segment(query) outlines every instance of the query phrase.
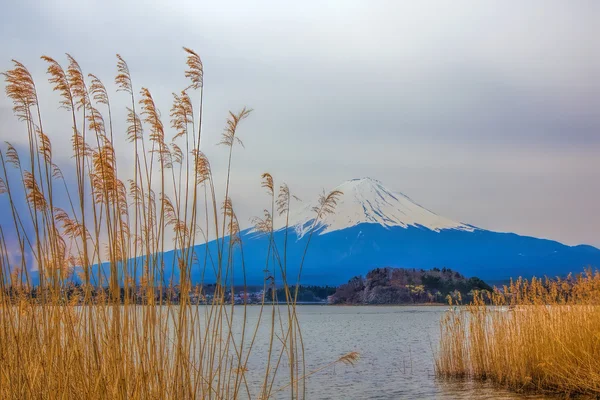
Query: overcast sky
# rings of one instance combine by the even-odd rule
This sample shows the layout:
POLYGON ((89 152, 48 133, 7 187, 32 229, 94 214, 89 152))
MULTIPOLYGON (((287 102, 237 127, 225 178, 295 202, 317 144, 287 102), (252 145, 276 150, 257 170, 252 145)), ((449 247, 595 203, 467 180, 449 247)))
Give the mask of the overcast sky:
MULTIPOLYGON (((77 59, 86 73, 91 71, 111 86, 118 52, 130 63, 136 89, 147 86, 167 116, 172 94, 185 87, 183 46, 191 47, 201 54, 205 69, 205 149, 218 169, 223 163, 225 149, 215 147, 228 112, 246 105, 256 110, 238 132, 247 148, 236 150, 233 200, 242 218, 260 214, 267 200, 259 188, 261 172, 270 171, 278 182, 285 180, 299 197, 310 200, 324 188, 329 189, 348 179, 369 176, 382 181, 387 187, 407 195, 438 214, 487 229, 551 238, 570 244, 586 243, 600 245, 600 1, 351 1, 145 1, 3 1, 0 15, 0 70, 11 68, 10 58, 24 62, 40 83, 44 120, 56 143, 68 143, 69 124, 45 80, 45 63, 38 58, 44 53, 62 62, 66 51, 77 59)), ((6 98, 0 96, 0 139, 24 143, 24 128, 15 121, 6 98)), ((123 93, 111 95, 124 104, 123 93)))

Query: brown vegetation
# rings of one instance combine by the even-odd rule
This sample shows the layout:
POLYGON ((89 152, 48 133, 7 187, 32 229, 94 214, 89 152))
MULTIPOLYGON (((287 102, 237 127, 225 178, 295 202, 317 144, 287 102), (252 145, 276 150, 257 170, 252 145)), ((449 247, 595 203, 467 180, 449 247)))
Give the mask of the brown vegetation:
POLYGON ((470 305, 456 308, 448 312, 441 324, 441 339, 439 353, 436 360, 436 369, 439 376, 449 378, 469 378, 490 381, 517 391, 531 391, 547 393, 558 393, 568 396, 574 394, 600 395, 600 272, 589 272, 574 277, 552 280, 546 279, 518 280, 505 287, 486 294, 479 293, 470 305))
MULTIPOLYGON (((246 306, 233 307, 234 273, 244 275, 244 265, 234 265, 230 250, 236 245, 243 251, 239 225, 229 193, 233 150, 241 142, 238 129, 251 110, 245 108, 228 116, 221 143, 226 149, 228 160, 223 199, 218 199, 211 165, 202 150, 203 65, 197 53, 185 47, 190 85, 173 97, 170 126, 165 125, 149 89, 136 90, 126 61, 118 54, 115 84, 128 104, 126 129, 113 128, 112 100, 99 77, 84 74, 76 61, 69 55, 67 69, 50 57, 42 56, 70 129, 72 154, 68 180, 55 162, 52 144, 43 126, 41 109, 34 80, 25 66, 14 60, 14 68, 4 73, 7 96, 13 101, 15 115, 25 124, 27 147, 8 145, 0 154, 0 189, 11 223, 0 226, 0 399, 42 398, 119 399, 268 398, 283 391, 292 398, 305 398, 305 378, 316 371, 306 371, 301 331, 296 312, 297 292, 286 275, 286 252, 270 240, 271 267, 280 269, 286 293, 281 305, 262 302, 256 326, 248 326, 246 306), (217 278, 208 306, 193 305, 190 297, 202 297, 203 286, 192 287, 191 270, 207 268, 207 260, 197 260, 193 246, 208 238, 217 240, 217 254, 211 254, 217 278), (260 323, 270 326, 270 347, 258 385, 249 384, 248 365, 260 323), (130 142, 130 168, 118 163, 114 143, 119 136, 130 142), (163 295, 176 283, 180 294, 176 305, 163 295), (165 268, 164 250, 176 249, 172 269, 165 268), (168 270, 177 270, 178 282, 164 272, 168 270), (103 263, 108 266, 106 274, 94 268, 103 263), (31 278, 35 269, 40 279, 31 278)), ((272 237, 275 203, 279 214, 287 216, 291 194, 284 184, 277 195, 272 176, 263 175, 272 206, 259 228, 272 237)), ((334 209, 338 193, 327 194, 315 212, 316 219, 334 209)), ((332 363, 355 363, 358 354, 351 353, 332 363)), ((265 279, 264 292, 275 290, 273 283, 265 279)))
POLYGON ((341 285, 329 299, 332 304, 401 304, 424 303, 443 303, 448 295, 454 298, 460 296, 465 298, 469 297, 473 290, 492 290, 489 286, 478 277, 466 278, 459 273, 446 268, 434 268, 430 270, 395 268, 386 267, 374 269, 367 273, 366 277, 354 277, 348 283, 341 285))

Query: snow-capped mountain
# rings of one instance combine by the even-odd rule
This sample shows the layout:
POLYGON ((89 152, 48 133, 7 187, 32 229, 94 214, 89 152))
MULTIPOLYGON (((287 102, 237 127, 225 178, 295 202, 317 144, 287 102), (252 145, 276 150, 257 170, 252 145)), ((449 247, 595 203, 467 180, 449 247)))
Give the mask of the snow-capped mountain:
MULTIPOLYGON (((369 178, 348 181, 333 189, 342 191, 334 214, 326 215, 318 224, 314 221, 316 213, 311 209, 318 203, 318 199, 290 214, 290 222, 286 231, 284 221, 274 221, 273 242, 269 242, 270 235, 259 234, 253 228, 242 231, 243 264, 241 247, 236 246, 232 257, 235 267, 234 277, 241 283, 244 273, 248 284, 263 284, 266 274, 279 280, 284 269, 289 277, 297 277, 301 271, 302 284, 333 285, 344 283, 354 276, 363 275, 375 268, 386 266, 425 269, 448 267, 469 277, 473 275, 492 282, 520 276, 561 276, 573 272, 580 272, 586 267, 600 267, 600 250, 591 246, 568 246, 555 241, 486 230, 440 216, 419 205, 406 196, 388 189, 380 182, 369 178)), ((216 242, 195 246, 196 260, 203 260, 201 264, 192 268, 192 279, 196 282, 214 282, 216 242)), ((172 265, 172 252, 165 253, 165 265, 172 265)), ((222 259, 229 259, 225 253, 222 259)))
MULTIPOLYGON (((454 229, 472 232, 476 228, 440 216, 417 204, 404 194, 391 191, 385 188, 380 181, 370 178, 364 178, 347 181, 333 189, 343 193, 340 197, 334 213, 325 215, 318 223, 316 227, 320 235, 353 227, 362 224, 377 224, 383 227, 421 227, 438 232, 444 229, 454 229)), ((314 225, 310 223, 315 217, 313 207, 317 204, 313 203, 294 213, 291 213, 289 225, 294 227, 299 238, 303 237, 314 225)), ((282 229, 286 226, 283 218, 275 220, 275 230, 282 229)))

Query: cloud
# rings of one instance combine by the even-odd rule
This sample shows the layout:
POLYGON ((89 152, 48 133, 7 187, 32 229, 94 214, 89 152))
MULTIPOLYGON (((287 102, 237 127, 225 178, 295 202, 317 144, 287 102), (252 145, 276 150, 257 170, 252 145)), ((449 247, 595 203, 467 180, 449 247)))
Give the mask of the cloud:
MULTIPOLYGON (((335 1, 281 3, 276 1, 170 2, 113 1, 79 2, 56 0, 43 2, 23 1, 6 5, 0 18, 0 43, 5 56, 0 59, 0 69, 7 70, 11 57, 25 62, 40 82, 45 78, 45 64, 37 58, 44 53, 59 59, 66 50, 76 57, 86 72, 93 72, 109 84, 115 72, 115 52, 122 54, 131 66, 135 87, 148 86, 166 117, 170 107, 171 93, 185 87, 183 45, 192 47, 202 54, 206 72, 205 147, 218 174, 223 175, 223 150, 215 147, 228 110, 248 105, 256 110, 240 131, 248 149, 235 153, 232 197, 244 219, 259 213, 265 202, 259 188, 259 174, 269 169, 277 179, 285 179, 301 198, 310 199, 321 190, 357 176, 373 176, 441 214, 483 227, 554 238, 569 243, 600 243, 596 233, 600 218, 593 200, 600 192, 592 182, 600 181, 600 159, 595 156, 600 146, 600 33, 596 21, 600 3, 592 1, 533 1, 525 3, 461 1, 381 2, 335 1)), ((56 143, 67 145, 69 124, 48 85, 40 83, 45 123, 56 143)), ((0 97, 0 140, 25 141, 16 132, 23 129, 9 114, 10 105, 0 97)), ((125 97, 113 93, 118 130, 123 128, 125 97)), ((123 142, 117 149, 126 161, 127 148, 123 142)))

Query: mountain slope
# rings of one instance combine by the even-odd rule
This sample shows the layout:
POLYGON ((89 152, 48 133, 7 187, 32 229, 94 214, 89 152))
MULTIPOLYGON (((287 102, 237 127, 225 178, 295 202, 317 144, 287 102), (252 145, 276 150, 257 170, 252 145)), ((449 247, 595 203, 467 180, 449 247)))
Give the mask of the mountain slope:
MULTIPOLYGON (((284 263, 289 283, 295 284, 300 271, 303 284, 338 285, 357 275, 363 275, 374 268, 389 267, 424 269, 450 268, 468 277, 476 276, 489 282, 505 281, 511 277, 562 276, 572 272, 578 272, 587 267, 600 267, 600 250, 588 245, 568 246, 555 241, 486 230, 442 217, 420 206, 402 194, 390 191, 376 180, 366 178, 346 182, 336 188, 344 192, 337 205, 336 212, 315 223, 315 213, 309 205, 291 214, 289 228, 280 220, 275 220, 273 238, 275 248, 269 245, 269 237, 250 228, 241 232, 242 246, 234 246, 232 257, 234 266, 233 277, 229 274, 225 279, 232 279, 238 284, 246 283, 251 285, 262 284, 266 277, 272 276, 280 283, 284 263)), ((217 269, 217 243, 213 242, 195 246, 195 262, 191 269, 193 283, 214 282, 217 269)), ((173 272, 174 252, 164 253, 165 279, 178 281, 177 267, 173 272)), ((229 255, 225 249, 222 260, 229 260, 229 255)), ((227 238, 224 248, 229 249, 227 238)))
MULTIPOLYGON (((422 227, 435 231, 446 229, 455 229, 467 231, 474 231, 473 227, 441 217, 419 205, 403 194, 393 192, 387 189, 378 181, 371 178, 349 180, 333 189, 343 193, 336 207, 335 213, 327 215, 318 223, 319 234, 324 234, 356 226, 365 223, 379 224, 384 227, 392 227, 397 226, 405 228, 409 226, 422 227)), ((315 214, 312 208, 317 204, 310 204, 298 212, 291 214, 289 224, 294 227, 298 236, 302 237, 313 227, 309 222, 313 221, 315 214)), ((281 229, 286 225, 283 218, 275 221, 275 230, 281 229)))
MULTIPOLYGON (((303 253, 309 240, 310 244, 302 269, 302 282, 306 284, 340 284, 357 275, 363 275, 371 269, 381 267, 393 267, 427 269, 448 267, 467 276, 477 276, 485 280, 497 281, 519 276, 555 276, 580 271, 586 267, 600 267, 600 250, 591 246, 568 246, 555 241, 485 230, 439 216, 415 203, 406 196, 389 190, 376 180, 367 178, 345 182, 335 189, 345 192, 337 205, 335 214, 328 215, 321 221, 314 223, 315 214, 311 204, 291 215, 288 231, 281 220, 276 220, 274 236, 279 259, 283 259, 283 247, 287 235, 287 272, 290 281, 295 283, 303 253)), ((280 276, 281 271, 265 236, 250 229, 242 232, 243 249, 246 275, 249 283, 261 283, 266 275, 280 276), (268 253, 270 257, 268 272, 263 272, 268 253)), ((212 243, 195 247, 199 260, 210 260, 210 254, 216 254, 216 245, 212 243)), ((239 248, 234 256, 238 277, 241 277, 241 258, 239 248)), ((214 278, 210 272, 204 272, 204 278, 207 282, 214 278)), ((200 272, 194 274, 194 280, 201 280, 200 272)), ((210 271, 213 267, 208 265, 205 271, 210 271)))

